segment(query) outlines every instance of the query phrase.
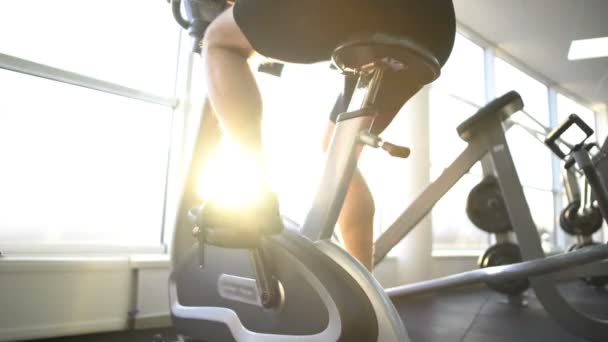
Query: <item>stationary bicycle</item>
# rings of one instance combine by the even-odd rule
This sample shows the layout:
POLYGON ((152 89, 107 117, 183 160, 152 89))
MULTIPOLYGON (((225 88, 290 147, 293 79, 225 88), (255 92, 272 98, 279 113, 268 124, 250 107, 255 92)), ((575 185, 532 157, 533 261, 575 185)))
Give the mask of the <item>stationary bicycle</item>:
POLYGON ((341 72, 356 75, 358 81, 347 112, 340 115, 328 150, 326 166, 318 192, 303 227, 299 227, 288 220, 283 221, 284 229, 275 234, 234 234, 228 229, 212 225, 203 225, 205 211, 192 214, 191 209, 201 204, 194 191, 200 169, 195 157, 205 148, 203 139, 198 139, 194 152, 195 159, 190 167, 178 213, 172 251, 172 271, 169 285, 171 312, 176 330, 188 340, 225 341, 410 341, 401 319, 382 287, 359 262, 330 240, 352 176, 356 166, 355 150, 363 143, 381 148, 396 156, 408 156, 409 149, 384 142, 370 132, 375 118, 379 115, 375 109, 377 92, 384 75, 397 72, 404 81, 422 86, 439 77, 440 66, 436 58, 426 49, 407 37, 399 37, 378 33, 349 40, 337 47, 332 55, 333 63, 341 72))

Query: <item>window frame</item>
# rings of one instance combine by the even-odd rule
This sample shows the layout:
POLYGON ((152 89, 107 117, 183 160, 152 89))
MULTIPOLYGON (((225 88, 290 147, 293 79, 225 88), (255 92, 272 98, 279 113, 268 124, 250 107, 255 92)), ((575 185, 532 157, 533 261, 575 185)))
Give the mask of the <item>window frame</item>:
POLYGON ((127 98, 171 109, 169 144, 168 148, 163 195, 163 212, 161 216, 160 231, 157 244, 139 244, 133 243, 121 244, 89 242, 80 243, 58 242, 60 243, 30 242, 26 241, 5 243, 0 244, 0 256, 22 256, 31 255, 44 256, 81 255, 102 255, 167 254, 170 248, 172 236, 173 213, 168 210, 168 205, 170 188, 177 188, 179 183, 175 169, 179 169, 179 164, 185 162, 180 158, 175 158, 175 154, 184 143, 184 136, 185 126, 180 130, 176 130, 177 125, 191 115, 192 108, 190 105, 191 77, 189 77, 194 65, 194 58, 188 47, 189 38, 181 29, 176 37, 179 41, 176 54, 173 92, 173 96, 162 95, 140 89, 128 87, 121 84, 107 81, 82 74, 5 54, 0 52, 0 68, 26 77, 30 76, 127 98))

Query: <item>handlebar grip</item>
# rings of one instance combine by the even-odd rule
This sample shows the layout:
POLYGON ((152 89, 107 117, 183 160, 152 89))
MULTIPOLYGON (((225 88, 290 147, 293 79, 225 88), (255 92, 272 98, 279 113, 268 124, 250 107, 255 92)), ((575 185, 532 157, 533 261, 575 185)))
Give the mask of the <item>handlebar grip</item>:
POLYGON ((562 151, 557 144, 557 140, 573 125, 577 125, 586 135, 585 139, 577 144, 578 145, 583 144, 585 140, 591 136, 594 132, 578 115, 574 114, 570 114, 567 120, 562 124, 548 134, 545 139, 545 143, 549 149, 561 159, 565 159, 567 154, 562 151))
POLYGON ((171 0, 172 13, 174 18, 180 26, 186 30, 190 28, 190 23, 185 19, 184 18, 181 13, 181 0, 171 0))

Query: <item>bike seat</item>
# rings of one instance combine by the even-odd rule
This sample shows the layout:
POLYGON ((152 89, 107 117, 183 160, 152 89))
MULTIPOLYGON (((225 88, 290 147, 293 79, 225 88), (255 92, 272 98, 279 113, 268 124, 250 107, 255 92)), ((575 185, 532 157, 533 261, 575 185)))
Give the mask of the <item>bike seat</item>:
POLYGON ((382 62, 395 71, 406 70, 413 73, 415 79, 422 84, 427 84, 439 77, 441 67, 436 57, 426 48, 418 44, 408 37, 391 35, 383 33, 375 33, 346 41, 337 47, 332 54, 332 59, 337 68, 345 72, 355 71, 359 71, 364 68, 375 63, 382 62))
POLYGON ((479 110, 472 116, 463 122, 457 127, 457 131, 462 140, 469 142, 476 131, 483 131, 482 125, 489 119, 497 117, 504 121, 510 117, 510 116, 524 107, 523 101, 520 95, 515 91, 511 91, 493 100, 479 110))

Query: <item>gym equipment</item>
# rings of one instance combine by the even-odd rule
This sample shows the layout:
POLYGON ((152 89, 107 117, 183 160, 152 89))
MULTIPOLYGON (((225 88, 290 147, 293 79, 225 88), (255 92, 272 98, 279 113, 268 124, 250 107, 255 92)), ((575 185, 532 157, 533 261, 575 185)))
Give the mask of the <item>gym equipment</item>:
MULTIPOLYGON (((596 205, 596 195, 600 197, 598 204, 604 198, 605 186, 603 179, 607 170, 605 160, 606 142, 595 156, 590 158, 591 151, 598 144, 585 142, 595 133, 590 127, 575 114, 571 114, 566 121, 549 134, 546 140, 547 146, 559 157, 565 161, 563 179, 564 186, 569 203, 563 210, 560 216, 560 225, 565 232, 576 237, 577 241, 567 251, 574 251, 589 246, 596 246, 600 243, 593 241, 592 235, 600 229, 605 218, 601 214, 600 206, 596 205), (563 151, 556 142, 563 134, 577 126, 586 136, 574 146, 570 146, 568 151, 563 151), (584 175, 584 194, 581 195, 577 174, 581 171, 575 169, 576 165, 580 167, 584 175)), ((585 276, 580 278, 592 287, 603 287, 608 285, 608 276, 599 276, 585 276)))
MULTIPOLYGON (((480 229, 494 235, 498 243, 490 247, 479 257, 478 264, 480 268, 509 265, 523 261, 519 247, 512 239, 513 228, 509 219, 509 214, 496 177, 492 174, 486 174, 482 181, 472 188, 467 198, 466 209, 467 216, 480 229)), ((507 281, 503 280, 489 280, 485 283, 490 289, 508 296, 508 302, 520 305, 525 305, 522 295, 531 286, 527 278, 522 278, 507 281)))
MULTIPOLYGON (((484 268, 508 265, 523 262, 518 244, 506 241, 496 244, 487 249, 479 259, 478 264, 480 268, 484 268)), ((529 282, 527 278, 519 278, 508 281, 499 281, 492 279, 488 280, 487 283, 488 287, 498 292, 511 296, 515 296, 520 295, 529 288, 529 282)))
MULTIPOLYGON (((605 270, 597 271, 598 267, 592 262, 606 258, 606 248, 587 247, 570 253, 564 253, 533 260, 507 265, 484 268, 443 277, 392 288, 386 290, 387 294, 392 298, 421 295, 451 288, 482 283, 503 282, 518 280, 532 276, 536 277, 549 274, 555 280, 571 279, 587 275, 593 272, 606 274, 605 270)), ((571 315, 573 308, 566 304, 567 309, 562 307, 563 303, 556 303, 549 305, 550 309, 545 306, 546 294, 543 294, 541 302, 550 315, 557 319, 563 324, 561 320, 567 317, 575 318, 577 322, 584 322, 591 319, 596 324, 606 321, 594 319, 575 310, 575 315, 571 316, 563 315, 568 310, 571 315)), ((586 339, 602 341, 598 336, 598 331, 583 333, 586 339)), ((608 266, 607 261, 601 261, 604 268, 608 266)), ((573 329, 566 323, 565 328, 573 329)), ((536 291, 537 298, 540 295, 536 291)))
MULTIPOLYGON (((510 92, 485 105, 456 129, 462 139, 468 143, 466 148, 407 208, 387 230, 376 240, 374 258, 376 264, 423 219, 433 207, 476 162, 481 161, 484 176, 494 175, 498 181, 511 224, 520 249, 523 262, 508 265, 489 267, 417 283, 386 289, 390 297, 412 296, 454 287, 478 283, 497 283, 528 278, 532 289, 545 310, 567 329, 575 334, 594 341, 604 341, 608 333, 608 320, 592 317, 573 308, 560 293, 555 284, 557 280, 571 279, 608 274, 608 251, 608 246, 602 245, 588 247, 568 253, 545 257, 538 232, 532 218, 506 141, 505 130, 514 124, 510 116, 523 108, 523 101, 517 92, 510 92)), ((498 243, 508 241, 509 233, 501 233, 497 235, 498 243)))
POLYGON ((574 168, 575 163, 568 163, 568 167, 563 171, 563 183, 569 203, 560 214, 560 225, 564 231, 568 234, 584 240, 588 238, 590 239, 592 234, 596 233, 602 227, 603 219, 599 208, 594 204, 594 200, 589 182, 585 179, 584 186, 585 191, 583 197, 581 194, 577 172, 574 168))
MULTIPOLYGON (((492 174, 487 174, 480 183, 473 187, 467 197, 466 212, 470 220, 480 229, 494 235, 498 243, 490 247, 479 257, 478 264, 480 268, 509 265, 523 261, 519 247, 512 239, 511 233, 513 230, 497 178, 492 174)), ((489 288, 497 292, 507 295, 509 303, 525 304, 522 295, 530 286, 528 279, 522 278, 508 281, 502 280, 488 280, 486 283, 489 288)))
POLYGON ((603 221, 601 213, 597 207, 584 208, 581 212, 581 205, 579 201, 572 201, 562 211, 560 215, 560 225, 564 231, 570 235, 576 236, 578 235, 585 236, 589 236, 595 233, 601 229, 603 221))
POLYGON ((514 113, 523 108, 523 102, 516 92, 512 91, 490 102, 458 127, 458 132, 461 138, 468 142, 467 148, 442 172, 440 176, 425 189, 378 239, 375 244, 374 260, 376 264, 380 262, 392 248, 414 228, 431 210, 434 206, 474 164, 481 160, 484 176, 493 175, 498 179, 502 194, 511 218, 511 212, 504 190, 504 182, 502 174, 516 175, 515 170, 511 173, 503 172, 494 172, 493 169, 498 169, 498 165, 495 167, 490 153, 493 147, 497 147, 495 154, 503 158, 504 153, 500 153, 507 147, 506 142, 498 140, 504 135, 502 123, 514 113))
POLYGON ((607 137, 599 150, 592 158, 592 162, 595 169, 598 170, 598 178, 604 188, 608 188, 608 137, 607 137))
MULTIPOLYGON (((584 276, 580 279, 586 283, 591 286, 600 288, 608 285, 608 274, 603 276, 584 276)), ((574 251, 585 247, 592 246, 601 245, 597 242, 589 241, 588 242, 578 243, 572 245, 569 249, 569 251, 574 251)))
POLYGON ((550 132, 544 143, 564 162, 563 183, 569 203, 560 215, 560 224, 565 232, 576 237, 579 245, 592 243, 591 236, 601 228, 603 220, 607 220, 608 206, 608 194, 605 180, 608 175, 608 166, 605 162, 606 156, 605 151, 608 147, 605 143, 596 155, 591 155, 591 150, 599 146, 595 143, 586 143, 587 139, 593 135, 594 131, 575 114, 571 114, 566 121, 550 132), (559 146, 557 142, 563 134, 574 127, 578 127, 586 135, 581 141, 575 145, 568 146, 569 150, 565 152, 559 146), (584 177, 583 195, 580 189, 578 176, 580 172, 584 177))
POLYGON ((408 149, 385 142, 368 132, 377 114, 374 108, 376 92, 384 74, 397 71, 407 82, 415 82, 423 86, 439 76, 439 63, 428 51, 406 38, 377 34, 346 42, 335 50, 332 60, 339 70, 359 75, 357 85, 347 113, 340 114, 330 145, 324 174, 312 207, 302 229, 285 220, 281 233, 238 239, 244 243, 237 247, 222 238, 211 241, 207 234, 221 232, 220 227, 199 227, 193 231, 188 210, 199 205, 194 189, 201 164, 197 159, 207 148, 200 134, 193 153, 195 157, 188 173, 178 214, 172 248, 172 269, 169 286, 172 317, 176 331, 189 339, 215 341, 409 341, 401 319, 383 289, 363 266, 341 248, 333 244, 330 240, 356 164, 355 152, 360 143, 373 142, 394 155, 405 156, 408 149))
POLYGON ((488 175, 478 184, 472 188, 467 198, 466 207, 466 212, 469 219, 480 229, 489 233, 505 233, 513 230, 509 218, 508 213, 500 189, 498 181, 494 175, 488 175))
MULTIPOLYGON (((586 182, 591 190, 591 195, 604 219, 608 223, 608 163, 606 159, 608 148, 608 138, 604 143, 600 150, 596 155, 592 156, 590 151, 594 147, 598 147, 595 143, 587 144, 586 140, 593 135, 593 131, 577 114, 571 114, 566 121, 557 127, 546 136, 545 143, 557 156, 565 162, 564 168, 566 171, 572 170, 575 164, 583 174, 586 182), (576 127, 586 135, 577 145, 568 145, 569 151, 563 151, 558 143, 565 132, 574 127, 576 127)), ((580 190, 577 189, 573 171, 566 173, 564 177, 567 193, 571 202, 580 201, 580 190)), ((594 202, 585 195, 583 199, 589 203, 594 202)))

